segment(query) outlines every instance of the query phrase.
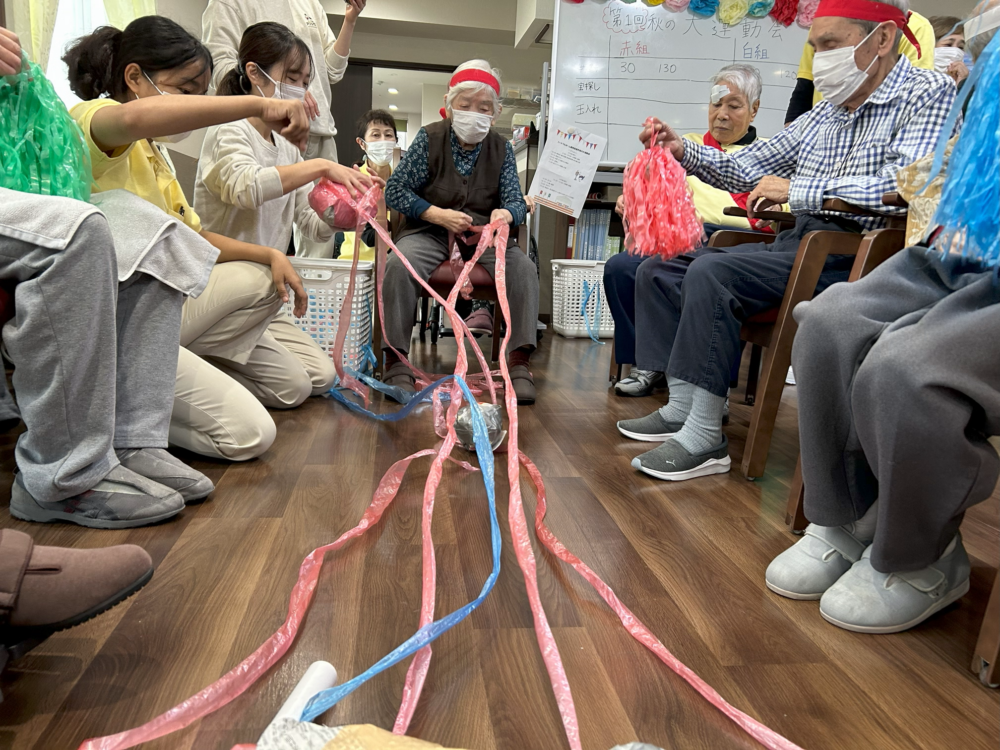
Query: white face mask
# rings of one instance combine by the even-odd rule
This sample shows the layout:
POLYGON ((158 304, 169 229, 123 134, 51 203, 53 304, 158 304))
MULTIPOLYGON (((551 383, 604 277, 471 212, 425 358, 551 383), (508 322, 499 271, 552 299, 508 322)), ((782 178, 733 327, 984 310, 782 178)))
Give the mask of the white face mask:
POLYGON ((391 161, 396 144, 392 141, 375 141, 373 142, 365 142, 365 149, 368 160, 378 167, 388 165, 391 161))
POLYGON ((482 142, 489 132, 493 119, 492 115, 460 110, 453 110, 451 115, 453 131, 462 143, 473 145, 482 142))
MULTIPOLYGON (((274 92, 270 98, 288 100, 292 100, 305 101, 306 88, 283 82, 279 84, 272 78, 258 65, 258 71, 268 79, 274 86, 274 92)), ((262 96, 264 96, 262 89, 258 86, 262 96)))
MULTIPOLYGON (((180 133, 160 136, 153 138, 154 141, 168 143, 177 143, 183 141, 191 135, 192 131, 187 131, 180 133)), ((159 95, 171 95, 170 92, 166 92, 159 89, 145 71, 142 72, 149 82, 157 91, 159 95)))
POLYGON ((955 47, 940 47, 934 49, 934 68, 939 72, 945 73, 952 62, 962 62, 965 54, 963 49, 955 47))
POLYGON ((868 72, 878 59, 877 55, 865 70, 858 69, 854 53, 878 30, 878 26, 858 46, 841 48, 815 53, 813 68, 814 84, 824 98, 837 106, 841 106, 855 94, 868 78, 868 72))

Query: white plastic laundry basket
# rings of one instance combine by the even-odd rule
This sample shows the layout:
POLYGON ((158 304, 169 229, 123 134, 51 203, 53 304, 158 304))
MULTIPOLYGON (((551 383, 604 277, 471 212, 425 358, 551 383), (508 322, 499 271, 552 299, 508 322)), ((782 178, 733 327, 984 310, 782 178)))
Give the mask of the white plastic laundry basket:
MULTIPOLYGON (((323 351, 332 356, 337 333, 340 311, 347 292, 352 261, 344 260, 297 258, 290 258, 306 289, 309 302, 306 314, 301 318, 293 318, 298 325, 313 338, 323 351)), ((374 262, 359 260, 349 329, 345 342, 343 354, 343 365, 357 370, 361 364, 365 347, 371 343, 372 325, 372 311, 375 304, 374 262)), ((285 309, 292 315, 291 304, 286 304, 285 309)))
POLYGON ((553 286, 553 327, 556 332, 566 337, 589 337, 586 322, 581 312, 581 306, 586 296, 584 281, 588 282, 588 288, 596 287, 590 295, 586 309, 587 317, 598 338, 611 338, 614 334, 614 324, 603 287, 604 261, 581 260, 552 260, 553 286), (598 293, 600 293, 600 311, 596 326, 593 325, 598 293))

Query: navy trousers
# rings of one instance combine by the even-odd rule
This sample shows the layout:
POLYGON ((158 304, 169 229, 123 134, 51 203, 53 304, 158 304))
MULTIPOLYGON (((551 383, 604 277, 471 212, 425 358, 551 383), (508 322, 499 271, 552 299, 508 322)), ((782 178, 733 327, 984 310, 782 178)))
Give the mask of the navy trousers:
MULTIPOLYGON (((795 227, 779 234, 773 244, 753 243, 727 248, 706 247, 668 261, 655 256, 646 260, 636 270, 635 295, 636 366, 645 370, 661 371, 720 396, 727 395, 731 370, 740 353, 740 329, 745 319, 781 304, 801 239, 810 232, 819 230, 852 231, 856 226, 852 222, 800 215, 795 227)), ((817 293, 838 282, 847 280, 855 256, 829 256, 818 284, 817 293)))

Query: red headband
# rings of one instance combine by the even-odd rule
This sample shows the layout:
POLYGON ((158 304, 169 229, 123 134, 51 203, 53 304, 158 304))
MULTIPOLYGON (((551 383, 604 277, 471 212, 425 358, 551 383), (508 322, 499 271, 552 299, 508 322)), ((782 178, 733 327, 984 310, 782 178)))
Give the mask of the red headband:
POLYGON ((905 38, 914 46, 918 53, 918 58, 922 56, 920 44, 907 24, 911 13, 904 14, 900 9, 888 4, 871 0, 821 0, 814 17, 840 17, 849 19, 869 21, 880 23, 887 22, 893 22, 902 32, 905 38))
MULTIPOLYGON (((460 83, 472 81, 485 84, 489 86, 499 98, 500 94, 500 87, 498 79, 490 73, 479 69, 472 68, 461 71, 455 73, 449 82, 449 89, 460 83)), ((447 117, 445 107, 438 110, 443 118, 447 117)))

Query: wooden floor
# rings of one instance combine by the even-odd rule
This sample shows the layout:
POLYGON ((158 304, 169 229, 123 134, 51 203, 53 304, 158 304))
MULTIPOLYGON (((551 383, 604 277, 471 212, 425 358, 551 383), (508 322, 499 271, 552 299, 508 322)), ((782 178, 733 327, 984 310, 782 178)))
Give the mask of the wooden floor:
MULTIPOLYGON (((564 543, 595 569, 672 651, 737 706, 809 750, 869 748, 997 748, 1000 738, 1000 694, 982 687, 968 665, 998 559, 998 495, 969 513, 963 531, 973 562, 971 593, 961 602, 908 634, 870 637, 841 631, 820 619, 817 602, 792 602, 768 593, 762 582, 766 563, 794 540, 783 528, 784 505, 797 451, 794 389, 787 389, 765 478, 752 483, 733 473, 676 484, 661 483, 630 469, 630 459, 650 447, 621 438, 614 420, 644 415, 663 402, 663 394, 642 400, 616 398, 605 381, 610 347, 548 336, 532 363, 541 398, 520 410, 522 449, 540 466, 548 486, 551 527, 564 543)), ((276 414, 278 439, 265 458, 241 465, 193 461, 218 483, 212 500, 159 527, 116 533, 19 523, 0 513, 0 524, 30 532, 39 543, 86 547, 128 542, 146 546, 157 564, 156 576, 138 596, 90 623, 52 638, 3 674, 0 710, 0 750, 73 750, 85 738, 120 731, 146 721, 204 687, 240 661, 280 625, 301 558, 356 524, 386 468, 399 458, 436 443, 428 408, 397 426, 356 417, 330 400, 314 399, 298 410, 276 414)), ((332 661, 343 678, 358 674, 414 632, 420 603, 420 496, 430 459, 415 464, 384 521, 328 561, 305 626, 289 655, 251 691, 215 715, 146 748, 228 750, 234 743, 255 741, 306 666, 316 658, 332 661)), ((506 473, 500 463, 496 481, 506 547, 500 579, 484 606, 433 645, 435 657, 410 734, 451 747, 485 750, 559 749, 566 746, 532 629, 531 615, 506 528, 506 473)), ((602 750, 637 739, 665 748, 753 748, 757 746, 629 636, 586 583, 536 546, 542 595, 574 692, 585 749, 602 750)), ((486 506, 480 478, 449 465, 439 492, 434 530, 439 572, 438 615, 474 599, 490 568, 486 506)), ((371 681, 322 718, 327 723, 392 724, 405 674, 405 662, 371 681)), ((729 437, 734 470, 740 463, 750 411, 734 393, 729 437)), ((415 358, 437 371, 449 371, 455 344, 447 339, 434 355, 420 348, 415 358)), ((5 495, 11 479, 13 437, 0 444, 5 495)), ((531 481, 525 481, 526 504, 533 513, 531 481)))

